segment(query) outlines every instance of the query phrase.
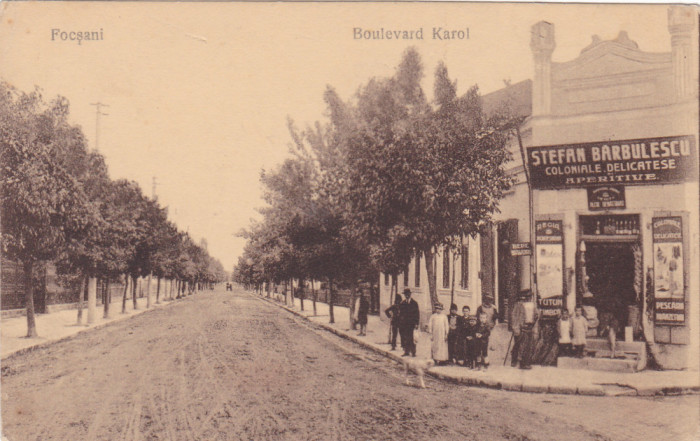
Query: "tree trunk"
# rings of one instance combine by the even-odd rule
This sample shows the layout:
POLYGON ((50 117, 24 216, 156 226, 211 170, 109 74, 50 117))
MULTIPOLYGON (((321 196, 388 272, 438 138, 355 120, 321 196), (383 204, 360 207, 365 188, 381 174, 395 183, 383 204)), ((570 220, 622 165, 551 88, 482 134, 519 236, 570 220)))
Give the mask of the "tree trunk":
POLYGON ((317 308, 316 304, 317 300, 317 293, 314 286, 314 281, 312 278, 311 283, 311 284, 313 303, 313 315, 316 316, 317 314, 317 308))
POLYGON ((30 260, 24 262, 25 288, 26 305, 27 325, 27 338, 33 338, 38 336, 37 333, 35 320, 34 301, 33 297, 34 293, 33 277, 34 271, 34 262, 30 260))
POLYGON ((133 290, 132 295, 133 309, 136 310, 138 309, 137 300, 137 290, 138 280, 136 276, 132 276, 132 282, 133 290))
POLYGON ((298 290, 300 301, 301 311, 304 311, 304 295, 303 279, 299 279, 298 281, 299 285, 298 290))
POLYGON ((292 277, 290 280, 290 306, 294 307, 295 305, 294 297, 295 293, 294 284, 294 280, 292 277))
POLYGON ((157 277, 157 288, 156 299, 155 303, 158 304, 160 303, 159 298, 160 294, 161 278, 159 277, 157 277))
POLYGON ((146 307, 147 309, 151 307, 151 288, 152 274, 149 273, 147 280, 146 287, 146 307))
POLYGON ((334 315, 334 298, 333 281, 334 280, 330 279, 328 280, 329 298, 328 302, 329 306, 329 314, 330 318, 329 323, 333 324, 334 322, 335 324, 334 315))
POLYGON ((82 323, 83 312, 84 302, 84 298, 88 290, 89 276, 85 274, 84 278, 84 282, 81 286, 79 290, 78 302, 77 321, 77 325, 81 325, 82 323))
POLYGON ((454 304, 454 295, 455 285, 456 271, 457 273, 456 266, 458 253, 457 252, 453 252, 452 265, 452 273, 451 288, 451 292, 450 309, 452 304, 454 304))
POLYGON ((103 318, 107 319, 108 317, 109 319, 109 309, 111 300, 110 296, 109 285, 109 279, 105 279, 105 287, 103 299, 104 310, 103 314, 103 318))
POLYGON ((128 274, 125 274, 124 288, 122 302, 122 314, 126 314, 126 304, 128 291, 129 283, 129 278, 128 274))
POLYGON ((437 295, 436 284, 436 273, 434 263, 434 254, 431 246, 422 251, 425 258, 425 263, 427 272, 427 276, 431 303, 431 312, 435 312, 435 306, 440 302, 437 295))

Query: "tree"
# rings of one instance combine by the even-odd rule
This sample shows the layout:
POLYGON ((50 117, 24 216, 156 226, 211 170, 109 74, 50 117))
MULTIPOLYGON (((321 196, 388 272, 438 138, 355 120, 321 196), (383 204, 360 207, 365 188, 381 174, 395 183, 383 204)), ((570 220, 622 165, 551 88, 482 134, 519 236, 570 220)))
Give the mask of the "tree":
POLYGON ((86 222, 91 213, 87 197, 79 180, 58 159, 69 149, 81 150, 85 148, 78 130, 67 123, 68 103, 64 98, 58 98, 48 104, 44 102, 38 89, 29 94, 19 92, 4 83, 0 87, 0 162, 2 169, 0 180, 2 187, 2 251, 10 258, 21 262, 24 270, 28 337, 37 336, 34 309, 32 280, 36 263, 56 258, 68 239, 84 233, 86 222))
POLYGON ((343 160, 336 162, 333 171, 337 176, 339 198, 349 203, 344 210, 357 240, 366 242, 371 250, 373 261, 378 268, 395 276, 409 261, 412 253, 424 255, 432 304, 438 302, 434 266, 435 247, 453 242, 463 235, 475 235, 487 225, 501 198, 510 185, 510 179, 502 167, 509 159, 506 143, 513 120, 503 115, 489 119, 483 113, 477 87, 473 87, 462 97, 457 97, 456 84, 450 80, 445 66, 441 63, 436 70, 434 104, 428 103, 421 88, 422 64, 416 50, 410 49, 405 52, 395 75, 388 79, 372 79, 358 92, 355 103, 342 103, 331 88, 326 95, 331 121, 328 138, 339 146, 343 160))

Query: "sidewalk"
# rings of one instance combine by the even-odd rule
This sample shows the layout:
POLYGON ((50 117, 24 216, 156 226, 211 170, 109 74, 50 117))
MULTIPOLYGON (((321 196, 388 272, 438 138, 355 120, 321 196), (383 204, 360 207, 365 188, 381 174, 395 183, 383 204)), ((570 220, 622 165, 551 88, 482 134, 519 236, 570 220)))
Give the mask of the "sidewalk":
MULTIPOLYGON (((509 334, 505 326, 494 330, 497 334, 493 336, 489 351, 490 365, 487 371, 477 371, 458 366, 439 366, 430 368, 428 373, 436 378, 456 383, 507 390, 537 393, 572 394, 603 396, 625 396, 634 395, 645 396, 696 393, 700 391, 700 373, 696 371, 645 371, 633 373, 624 373, 569 369, 546 366, 535 366, 530 370, 522 370, 503 365, 509 334)), ((328 304, 317 302, 317 315, 313 316, 312 300, 304 300, 305 311, 300 311, 300 299, 294 299, 294 307, 289 307, 277 301, 263 297, 261 299, 284 308, 297 315, 305 318, 321 327, 342 337, 356 342, 367 348, 400 362, 402 351, 400 347, 393 351, 388 343, 388 323, 380 320, 378 316, 368 317, 367 336, 359 337, 357 331, 350 329, 348 308, 334 306, 335 324, 329 324, 329 309, 328 304)), ((417 357, 426 359, 430 358, 430 334, 421 331, 417 344, 417 357)))
POLYGON ((27 330, 26 314, 19 317, 5 318, 0 321, 0 358, 3 359, 11 355, 34 348, 44 346, 87 330, 99 328, 116 321, 124 320, 157 307, 161 307, 172 302, 171 300, 165 300, 161 299, 159 304, 155 304, 155 295, 151 300, 151 308, 146 310, 146 297, 137 299, 138 309, 134 311, 132 298, 127 300, 127 309, 125 314, 121 314, 122 298, 116 299, 110 304, 110 318, 103 319, 103 305, 98 305, 95 316, 94 323, 87 325, 87 308, 83 309, 82 325, 77 325, 77 309, 71 309, 58 311, 47 314, 35 314, 38 337, 34 338, 26 338, 27 330))

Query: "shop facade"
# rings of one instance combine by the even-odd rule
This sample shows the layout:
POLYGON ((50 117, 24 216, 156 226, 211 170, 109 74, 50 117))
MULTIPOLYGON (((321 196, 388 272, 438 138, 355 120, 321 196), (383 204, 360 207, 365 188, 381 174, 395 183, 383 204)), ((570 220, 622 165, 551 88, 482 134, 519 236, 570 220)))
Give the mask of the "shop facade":
POLYGON ((615 40, 602 41, 596 37, 575 60, 559 63, 551 62, 555 48, 554 25, 543 21, 533 25, 531 47, 535 61, 530 144, 525 150, 532 189, 534 274, 533 282, 542 316, 555 316, 562 307, 572 310, 578 305, 594 305, 598 318, 598 335, 611 325, 618 329, 618 340, 654 342, 656 362, 664 368, 697 368, 700 330, 700 260, 698 222, 698 106, 697 15, 688 7, 669 8, 668 23, 670 53, 645 53, 622 31, 615 40))

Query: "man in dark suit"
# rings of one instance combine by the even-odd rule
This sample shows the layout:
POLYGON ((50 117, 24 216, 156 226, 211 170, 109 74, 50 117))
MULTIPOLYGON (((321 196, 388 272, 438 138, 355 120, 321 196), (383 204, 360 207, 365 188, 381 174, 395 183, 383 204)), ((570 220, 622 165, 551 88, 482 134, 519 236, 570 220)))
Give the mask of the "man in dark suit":
POLYGON ((411 298, 411 293, 410 289, 405 289, 403 293, 405 298, 401 303, 399 307, 399 331, 401 338, 401 344, 404 350, 403 356, 411 355, 415 357, 416 353, 416 345, 413 334, 414 330, 418 328, 420 318, 418 305, 416 301, 411 298))

